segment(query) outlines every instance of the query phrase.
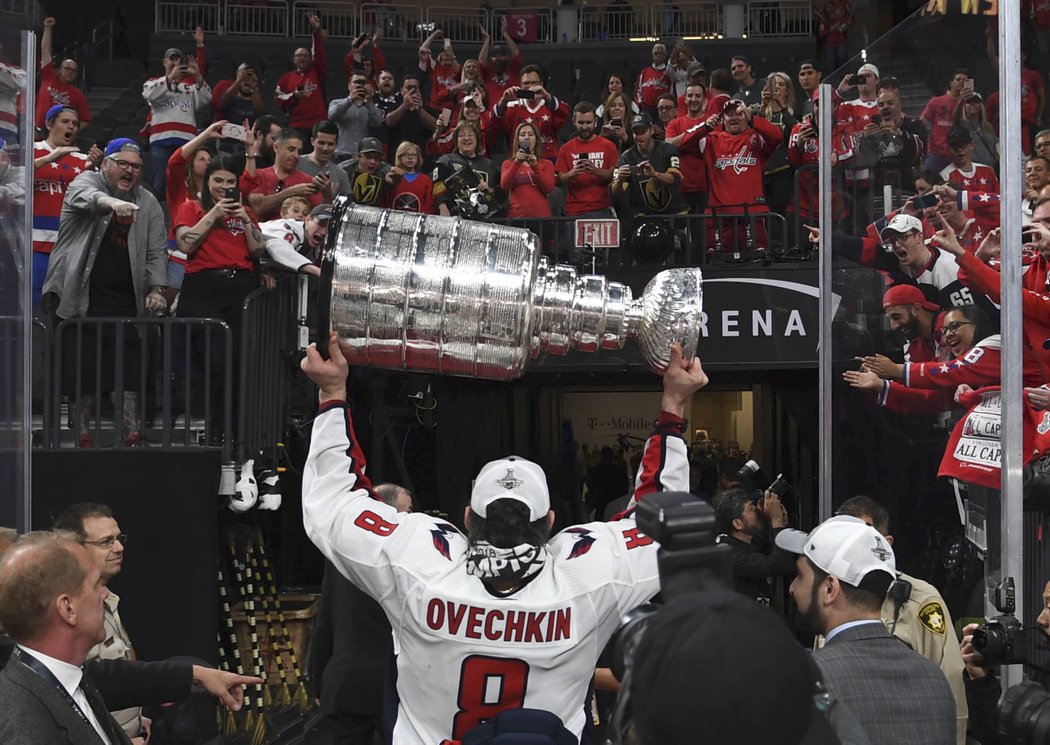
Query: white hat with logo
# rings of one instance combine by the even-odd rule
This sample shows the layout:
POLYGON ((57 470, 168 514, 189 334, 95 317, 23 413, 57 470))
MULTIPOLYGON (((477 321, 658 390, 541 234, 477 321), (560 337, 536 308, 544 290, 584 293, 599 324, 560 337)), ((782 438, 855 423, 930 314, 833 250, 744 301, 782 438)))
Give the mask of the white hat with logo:
POLYGON ((513 499, 526 505, 529 509, 531 522, 546 516, 550 508, 549 492, 544 471, 539 465, 518 456, 509 457, 487 463, 480 471, 473 485, 470 504, 472 511, 483 518, 487 517, 487 508, 493 502, 499 499, 513 499))
POLYGON ((895 559, 891 546, 877 530, 855 517, 842 515, 830 518, 816 527, 809 534, 796 530, 781 530, 774 539, 777 546, 792 553, 805 555, 818 567, 825 572, 852 586, 860 587, 866 576, 873 572, 885 573, 888 578, 887 585, 896 578, 895 559))

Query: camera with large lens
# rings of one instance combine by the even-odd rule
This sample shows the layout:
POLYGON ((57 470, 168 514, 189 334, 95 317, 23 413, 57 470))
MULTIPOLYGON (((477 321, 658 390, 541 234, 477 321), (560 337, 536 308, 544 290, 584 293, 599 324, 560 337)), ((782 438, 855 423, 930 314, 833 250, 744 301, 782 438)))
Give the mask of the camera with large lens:
POLYGON ((998 709, 998 732, 1001 742, 1007 745, 1044 745, 1050 741, 1050 692, 1032 680, 1027 680, 1008 689, 998 709))
POLYGON ((1027 646, 1028 632, 1014 614, 1016 609, 1016 601, 1014 581, 1012 577, 1006 577, 995 589, 993 604, 1001 615, 990 618, 980 627, 973 632, 972 643, 975 650, 983 655, 982 666, 1021 664, 1028 662, 1027 646))
POLYGON ((736 478, 743 488, 754 492, 754 502, 762 502, 764 491, 771 491, 782 499, 793 490, 791 485, 781 472, 771 483, 757 462, 753 460, 748 460, 740 468, 736 474, 736 478))

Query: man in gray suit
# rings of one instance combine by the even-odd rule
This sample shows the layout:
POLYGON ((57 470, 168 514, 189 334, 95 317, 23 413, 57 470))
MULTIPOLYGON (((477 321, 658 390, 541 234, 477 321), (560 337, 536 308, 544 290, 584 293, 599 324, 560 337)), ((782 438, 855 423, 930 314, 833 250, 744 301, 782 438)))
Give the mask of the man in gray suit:
POLYGON ((881 621, 880 611, 888 589, 895 578, 895 561, 891 546, 879 532, 852 516, 836 516, 815 527, 809 534, 787 529, 776 536, 776 545, 797 555, 798 575, 789 588, 799 611, 799 622, 807 633, 824 634, 827 644, 813 654, 828 690, 837 696, 860 721, 874 745, 953 745, 955 741, 955 702, 946 678, 935 665, 892 636, 881 621))
POLYGON ((0 623, 18 645, 0 677, 0 741, 8 745, 42 743, 130 745, 129 738, 111 717, 89 677, 80 669, 90 648, 104 639, 103 602, 107 593, 98 568, 82 546, 60 533, 29 533, 6 552, 0 564, 0 623))

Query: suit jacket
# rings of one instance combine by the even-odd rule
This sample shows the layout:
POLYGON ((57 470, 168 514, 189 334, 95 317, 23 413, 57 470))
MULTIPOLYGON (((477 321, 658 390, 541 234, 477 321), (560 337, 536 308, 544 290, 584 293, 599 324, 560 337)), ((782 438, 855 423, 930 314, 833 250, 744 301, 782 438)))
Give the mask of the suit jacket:
POLYGON ((847 628, 837 634, 822 648, 814 652, 814 658, 820 668, 826 687, 845 704, 861 723, 874 745, 952 745, 956 742, 955 727, 955 703, 949 684, 940 669, 891 635, 880 621, 847 628))
MULTIPOLYGON (((7 745, 37 745, 44 742, 50 745, 102 745, 96 730, 77 713, 66 699, 52 685, 22 663, 12 660, 0 674, 0 741, 7 745)), ((96 711, 95 715, 108 734, 110 745, 130 745, 130 740, 108 713, 96 711)), ((80 685, 89 701, 97 701, 96 709, 104 706, 100 695, 92 683, 89 674, 86 670, 80 685)))
MULTIPOLYGON (((186 699, 189 695, 192 683, 192 663, 181 661, 168 661, 156 662, 117 660, 94 660, 85 664, 85 669, 90 671, 92 681, 104 700, 107 710, 113 711, 133 706, 158 705, 186 699)), ((11 638, 0 632, 0 670, 5 668, 15 645, 11 638)))
POLYGON ((310 672, 317 685, 321 712, 328 715, 339 714, 365 715, 378 717, 383 715, 383 682, 386 676, 387 659, 393 650, 391 626, 379 604, 347 580, 331 563, 326 561, 320 607, 311 639, 310 672))

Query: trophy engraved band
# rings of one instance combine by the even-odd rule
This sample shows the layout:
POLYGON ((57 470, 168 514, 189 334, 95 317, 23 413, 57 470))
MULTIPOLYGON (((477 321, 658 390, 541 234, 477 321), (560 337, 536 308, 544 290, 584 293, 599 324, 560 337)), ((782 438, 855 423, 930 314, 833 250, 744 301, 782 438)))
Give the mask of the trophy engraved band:
POLYGON ((665 270, 652 279, 639 299, 633 299, 630 287, 599 276, 578 276, 574 267, 548 264, 536 236, 525 229, 453 218, 359 206, 340 196, 330 219, 321 272, 318 325, 321 339, 333 328, 349 364, 510 381, 521 376, 528 360, 541 354, 563 355, 572 350, 620 349, 633 336, 649 364, 659 372, 667 368, 672 341, 680 342, 686 360, 695 355, 701 322, 702 280, 699 268, 665 270))

